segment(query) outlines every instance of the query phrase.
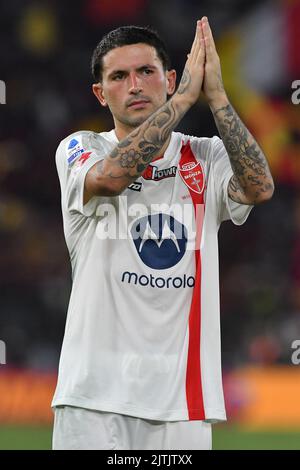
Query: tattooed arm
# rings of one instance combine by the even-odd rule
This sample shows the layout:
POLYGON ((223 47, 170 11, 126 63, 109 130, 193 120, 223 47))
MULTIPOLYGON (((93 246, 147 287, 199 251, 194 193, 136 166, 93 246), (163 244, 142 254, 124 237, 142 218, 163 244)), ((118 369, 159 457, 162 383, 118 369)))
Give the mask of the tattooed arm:
POLYGON ((85 204, 92 195, 112 196, 116 196, 120 194, 133 182, 140 176, 151 161, 157 156, 168 139, 172 131, 187 111, 189 107, 177 92, 169 101, 153 114, 141 125, 120 142, 107 157, 92 167, 87 174, 85 181, 85 204))
POLYGON ((274 189, 274 184, 266 158, 255 140, 228 101, 226 105, 220 106, 216 103, 211 105, 212 110, 216 124, 230 159, 231 164, 234 174, 230 180, 228 188, 229 197, 234 201, 244 204, 256 204, 268 200, 272 197, 274 189))
POLYGON ((87 174, 85 181, 85 187, 84 204, 94 195, 113 196, 121 194, 127 187, 139 177, 151 161, 159 154, 170 137, 172 132, 189 109, 198 99, 202 88, 204 69, 204 45, 200 22, 198 20, 194 41, 186 63, 182 78, 177 91, 174 96, 124 139, 120 141, 107 158, 93 166, 87 174))
POLYGON ((222 79, 220 61, 216 50, 214 41, 210 27, 206 17, 201 20, 202 32, 204 38, 206 57, 203 91, 207 99, 221 137, 230 159, 232 169, 234 174, 229 182, 228 191, 229 197, 234 201, 239 203, 253 205, 267 200, 272 197, 274 190, 274 184, 266 158, 256 141, 241 120, 229 102, 224 89, 222 79))

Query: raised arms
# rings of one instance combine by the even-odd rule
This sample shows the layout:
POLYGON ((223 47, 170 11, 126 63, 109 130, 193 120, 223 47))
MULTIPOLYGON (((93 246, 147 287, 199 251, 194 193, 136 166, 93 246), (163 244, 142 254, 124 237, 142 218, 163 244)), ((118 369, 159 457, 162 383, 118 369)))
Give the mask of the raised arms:
POLYGON ((118 195, 140 176, 151 161, 160 154, 165 145, 167 144, 172 132, 188 110, 199 98, 203 81, 204 67, 204 45, 201 28, 201 22, 198 20, 194 41, 186 63, 180 84, 177 91, 172 98, 163 105, 124 139, 120 141, 107 158, 93 166, 86 176, 85 183, 85 203, 93 195, 113 196, 118 195))
POLYGON ((254 138, 239 117, 231 105, 225 92, 222 79, 220 61, 209 24, 206 17, 201 21, 202 27, 202 31, 205 43, 206 58, 203 91, 214 117, 215 122, 222 140, 229 156, 232 169, 234 174, 229 182, 228 191, 229 197, 234 201, 244 204, 255 204, 263 202, 271 198, 274 190, 274 185, 266 157, 262 151, 254 138))
POLYGON ((229 197, 234 201, 244 204, 257 204, 271 198, 274 190, 274 183, 271 175, 266 157, 249 131, 243 123, 229 102, 223 85, 220 62, 210 27, 207 18, 203 17, 197 24, 195 38, 177 91, 171 99, 164 104, 138 127, 119 143, 106 158, 92 167, 86 176, 84 200, 85 204, 93 195, 114 196, 119 195, 133 182, 138 178, 153 159, 165 150, 172 132, 189 109, 198 99, 202 91, 208 102, 231 163, 233 175, 228 186, 229 197))

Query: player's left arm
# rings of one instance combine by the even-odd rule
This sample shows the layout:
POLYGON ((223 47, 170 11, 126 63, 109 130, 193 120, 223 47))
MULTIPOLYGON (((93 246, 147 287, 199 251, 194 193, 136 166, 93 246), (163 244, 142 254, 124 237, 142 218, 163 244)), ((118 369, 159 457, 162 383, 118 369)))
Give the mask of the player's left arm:
POLYGON ((267 160, 264 154, 254 138, 239 117, 231 105, 224 89, 221 71, 220 60, 215 45, 213 37, 207 18, 205 16, 201 21, 205 47, 205 70, 203 86, 203 92, 207 100, 214 117, 215 122, 231 162, 231 166, 234 174, 231 178, 228 187, 228 192, 229 196, 233 201, 244 204, 258 204, 268 200, 272 197, 274 190, 274 184, 267 160))

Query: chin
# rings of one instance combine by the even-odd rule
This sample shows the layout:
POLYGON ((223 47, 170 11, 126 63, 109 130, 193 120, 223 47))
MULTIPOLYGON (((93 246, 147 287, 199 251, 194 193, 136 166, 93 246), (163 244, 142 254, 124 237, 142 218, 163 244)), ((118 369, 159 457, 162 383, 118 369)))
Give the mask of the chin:
POLYGON ((141 125, 141 124, 145 122, 152 113, 145 115, 141 115, 141 116, 130 119, 127 120, 126 124, 132 127, 137 127, 141 125))
POLYGON ((119 116, 118 119, 121 122, 125 125, 129 127, 134 128, 138 127, 146 121, 156 110, 157 109, 154 109, 150 110, 141 110, 137 111, 135 115, 131 114, 132 115, 119 116))

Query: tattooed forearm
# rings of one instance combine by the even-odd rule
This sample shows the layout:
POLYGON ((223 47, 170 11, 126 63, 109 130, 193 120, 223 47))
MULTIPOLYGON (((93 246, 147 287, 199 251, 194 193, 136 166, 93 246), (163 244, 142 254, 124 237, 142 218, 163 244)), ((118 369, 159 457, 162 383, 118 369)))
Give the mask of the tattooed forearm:
POLYGON ((177 94, 182 94, 185 92, 191 81, 191 77, 189 72, 186 68, 183 73, 183 75, 179 86, 177 92, 179 93, 177 94))
POLYGON ((114 179, 118 178, 124 182, 125 187, 138 178, 152 160, 158 155, 170 136, 172 131, 182 118, 188 108, 175 96, 153 114, 141 125, 130 134, 126 138, 119 142, 103 165, 99 168, 102 176, 114 179))
POLYGON ((257 143, 230 104, 217 109, 213 112, 215 121, 221 137, 230 159, 234 175, 231 179, 228 189, 229 195, 234 201, 246 204, 254 204, 270 198, 272 196, 274 188, 273 181, 266 158, 257 143))

